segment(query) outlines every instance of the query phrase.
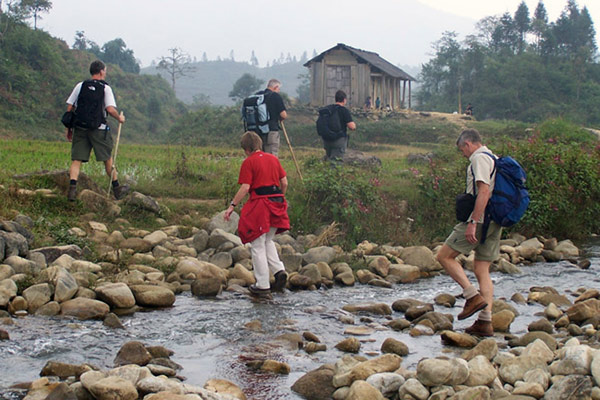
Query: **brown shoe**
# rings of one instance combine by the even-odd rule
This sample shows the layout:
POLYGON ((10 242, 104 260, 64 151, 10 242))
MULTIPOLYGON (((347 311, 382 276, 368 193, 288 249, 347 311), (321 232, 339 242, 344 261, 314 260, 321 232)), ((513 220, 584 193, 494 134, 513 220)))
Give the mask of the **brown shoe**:
POLYGON ((251 295, 257 298, 262 299, 266 299, 271 300, 272 298, 270 289, 263 289, 259 288, 254 285, 250 285, 248 289, 251 295))
POLYGON ((473 297, 467 300, 466 301, 462 312, 457 315, 458 320, 462 320, 467 318, 471 316, 477 312, 485 308, 487 304, 485 300, 481 294, 478 294, 473 297))
POLYGON ((68 201, 75 201, 77 197, 77 186, 73 185, 70 185, 69 188, 67 197, 68 201))
POLYGON ((476 336, 489 337, 493 336, 494 334, 493 326, 491 321, 484 321, 477 319, 473 324, 473 325, 465 329, 465 333, 476 336))

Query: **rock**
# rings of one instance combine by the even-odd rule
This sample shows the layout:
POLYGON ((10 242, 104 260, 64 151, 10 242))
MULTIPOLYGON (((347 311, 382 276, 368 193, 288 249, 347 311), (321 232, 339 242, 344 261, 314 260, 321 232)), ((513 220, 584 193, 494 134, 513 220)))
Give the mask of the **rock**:
POLYGON ((410 307, 415 307, 427 305, 428 303, 423 302, 419 300, 413 299, 400 299, 395 301, 392 305, 392 309, 395 311, 401 312, 405 313, 410 307))
POLYGON ((389 273, 387 279, 392 281, 396 283, 410 283, 415 281, 421 277, 421 272, 419 267, 413 265, 405 264, 391 264, 389 268, 389 273))
POLYGON ((490 339, 485 339, 480 342, 473 348, 463 353, 461 357, 468 361, 480 355, 491 361, 498 353, 498 346, 496 340, 492 338, 488 338, 490 339))
POLYGON ((376 373, 387 372, 391 372, 396 370, 401 366, 402 358, 394 354, 387 354, 362 362, 352 368, 350 372, 350 377, 352 382, 359 380, 365 380, 370 376, 376 373))
POLYGON ((150 243, 151 247, 154 247, 163 243, 167 240, 168 240, 168 236, 165 232, 161 230, 157 230, 148 235, 144 236, 143 240, 144 240, 149 243, 150 243))
POLYGON ((158 203, 151 197, 143 194, 136 191, 134 191, 126 197, 124 201, 125 204, 145 210, 151 212, 155 214, 160 214, 160 207, 158 203))
POLYGON ((319 368, 311 371, 301 377, 292 385, 291 389, 306 399, 311 400, 326 400, 330 399, 335 390, 335 388, 332 383, 334 372, 332 366, 324 365, 319 368))
POLYGON ((124 325, 122 323, 118 317, 118 316, 113 313, 108 313, 104 319, 103 321, 103 325, 113 329, 125 329, 124 325))
POLYGON ((470 335, 465 333, 460 333, 452 331, 442 331, 441 336, 442 342, 446 344, 464 348, 471 348, 477 346, 477 339, 470 335))
POLYGON ((435 332, 447 330, 453 330, 453 326, 452 317, 448 315, 435 312, 428 312, 413 321, 416 324, 420 323, 423 321, 427 321, 431 322, 431 327, 435 332))
POLYGON ((365 304, 351 304, 343 306, 342 309, 349 312, 354 313, 370 313, 378 315, 392 315, 392 310, 387 304, 383 303, 367 303, 365 304))
POLYGON ((55 286, 54 299, 55 301, 60 303, 70 299, 74 297, 78 290, 78 286, 77 282, 73 276, 68 272, 62 268, 58 270, 56 277, 53 282, 55 286))
POLYGON ((457 358, 449 359, 427 358, 421 360, 417 365, 416 376, 419 381, 426 386, 452 385, 459 385, 464 383, 469 376, 469 364, 463 359, 457 358))
POLYGON ((399 331, 409 328, 411 324, 408 320, 401 318, 393 320, 386 324, 394 330, 399 331))
POLYGON ((108 304, 114 308, 128 308, 133 307, 136 303, 134 295, 128 286, 123 283, 111 283, 97 287, 95 291, 98 299, 108 304))
POLYGON ((589 376, 575 375, 572 376, 567 376, 557 381, 555 381, 548 391, 544 394, 544 400, 578 400, 591 399, 592 381, 589 376))
POLYGON ((121 208, 112 202, 112 200, 103 195, 88 189, 82 189, 79 194, 78 197, 83 203, 86 209, 95 212, 108 214, 111 217, 115 217, 119 215, 121 211, 121 208))
POLYGON ((324 262, 330 264, 335 258, 337 254, 335 249, 331 247, 323 246, 311 248, 303 255, 303 259, 306 264, 316 264, 319 262, 324 262))
POLYGON ((202 278, 196 280, 192 283, 191 290, 193 295, 200 297, 214 297, 220 294, 222 289, 222 285, 219 280, 212 278, 202 278))
POLYGON ((520 268, 508 261, 502 258, 500 258, 497 262, 497 270, 500 272, 508 274, 521 274, 522 272, 520 268))
POLYGON ((465 389, 458 391, 455 395, 450 398, 453 400, 469 400, 473 399, 482 400, 490 400, 491 396, 490 389, 485 386, 476 386, 478 387, 473 387, 465 389))
POLYGON ((531 382, 517 382, 514 390, 513 391, 513 395, 517 396, 521 395, 525 396, 529 396, 536 399, 541 398, 544 394, 545 390, 539 383, 531 382))
POLYGON ((549 334, 545 332, 539 331, 534 332, 529 332, 521 337, 513 339, 509 341, 509 345, 513 347, 518 346, 526 346, 531 343, 538 339, 542 340, 548 347, 552 351, 556 350, 557 346, 557 340, 549 334))
POLYGON ((381 347, 381 353, 390 353, 395 354, 401 356, 405 356, 409 354, 409 350, 407 345, 400 341, 393 338, 387 338, 383 343, 381 347))
POLYGON ((286 363, 280 362, 274 360, 270 360, 260 361, 258 360, 247 363, 248 368, 279 374, 289 374, 291 368, 286 363))
POLYGON ((13 274, 19 274, 36 275, 40 272, 41 268, 34 262, 24 258, 15 255, 7 257, 3 262, 6 265, 12 268, 13 274))
POLYGON ((542 250, 541 254, 544 259, 548 262, 558 262, 562 260, 563 258, 563 254, 559 252, 550 250, 542 250))
POLYGON ((130 249, 137 253, 146 253, 151 251, 153 246, 150 242, 140 238, 135 237, 131 237, 120 243, 119 247, 123 249, 130 249))
POLYGON ((223 244, 223 243, 230 242, 235 246, 233 247, 242 246, 241 239, 235 235, 218 228, 215 228, 210 234, 208 244, 209 248, 217 248, 223 244))
POLYGON ((370 261, 368 266, 369 270, 379 276, 384 277, 388 275, 391 263, 386 256, 376 256, 370 261))
POLYGON ((79 297, 65 302, 61 304, 61 315, 76 317, 83 320, 92 319, 103 319, 110 310, 110 308, 107 304, 100 301, 79 297))
POLYGON ((569 240, 562 240, 564 241, 560 241, 554 249, 554 251, 562 253, 565 257, 578 257, 579 255, 579 249, 569 240))
POLYGON ((411 321, 415 320, 426 314, 430 312, 433 312, 434 308, 432 304, 425 304, 423 305, 419 305, 410 307, 406 310, 405 314, 405 318, 411 321))
POLYGON ((52 293, 50 287, 47 283, 42 283, 35 285, 31 286, 23 291, 23 297, 27 300, 29 313, 34 313, 38 308, 47 303, 51 300, 52 293))
POLYGON ((135 364, 140 366, 144 366, 149 363, 152 358, 152 356, 141 342, 137 341, 131 341, 126 343, 121 347, 116 356, 114 363, 116 366, 120 366, 130 364, 135 364))
POLYGON ((553 333, 553 328, 552 324, 546 319, 544 318, 533 322, 528 325, 528 329, 530 332, 535 331, 542 331, 551 334, 553 333))
POLYGON ((327 350, 327 346, 325 344, 312 342, 309 342, 305 344, 303 348, 308 354, 312 354, 319 351, 325 351, 327 350))
POLYGON ((81 374, 86 372, 92 370, 88 365, 84 365, 70 364, 51 360, 46 362, 40 373, 40 376, 55 376, 63 380, 69 377, 74 377, 79 378, 81 374))
POLYGON ((170 290, 164 287, 149 285, 132 285, 130 288, 138 305, 148 307, 169 307, 173 305, 175 301, 175 294, 170 290))
POLYGON ((563 315, 563 313, 554 303, 550 303, 546 308, 544 311, 544 315, 549 319, 555 320, 559 318, 563 315))
POLYGON ((66 254, 75 259, 77 259, 81 257, 83 253, 82 249, 76 245, 64 245, 62 246, 51 246, 39 248, 35 249, 36 252, 42 253, 45 257, 48 264, 52 263, 61 256, 66 254))
POLYGON ((353 286, 355 283, 355 279, 354 275, 352 271, 345 271, 335 276, 334 280, 346 286, 353 286))
POLYGON ((10 266, 5 264, 0 264, 0 281, 9 278, 13 275, 15 274, 15 273, 14 269, 10 266))
POLYGON ((310 285, 315 285, 317 286, 321 284, 322 276, 316 264, 307 264, 299 270, 299 274, 300 274, 309 278, 310 280, 310 285))
POLYGON ((213 216, 207 226, 207 231, 211 232, 215 229, 220 229, 231 234, 235 234, 236 233, 240 217, 235 211, 231 215, 229 221, 226 221, 224 218, 225 211, 222 211, 217 214, 213 216))
POLYGON ((243 392, 237 385, 230 381, 222 379, 210 379, 204 384, 204 388, 210 391, 221 394, 229 395, 237 399, 242 400, 246 400, 246 396, 243 392))
POLYGON ((353 382, 347 395, 346 400, 362 400, 366 399, 373 400, 385 400, 384 396, 375 388, 364 380, 358 380, 353 382))
POLYGON ((235 279, 239 279, 245 282, 245 286, 249 286, 257 282, 253 273, 246 268, 240 264, 236 264, 231 272, 231 278, 235 279))
POLYGON ((16 283, 11 279, 5 279, 0 282, 0 307, 4 308, 9 304, 10 300, 14 298, 17 294, 18 290, 16 283))
POLYGON ((593 298, 575 304, 570 307, 565 311, 570 321, 575 323, 582 322, 592 317, 600 312, 600 300, 593 298))
POLYGON ((400 387, 404 384, 406 380, 402 375, 395 373, 388 372, 390 373, 380 373, 374 374, 368 377, 366 381, 368 383, 382 393, 386 398, 390 398, 397 393, 400 387))
POLYGON ((347 334, 359 336, 368 336, 374 333, 375 331, 374 329, 367 326, 352 326, 345 329, 344 334, 347 334))
POLYGON ((201 229, 195 234, 194 235, 192 239, 192 245, 195 250, 200 253, 204 251, 207 247, 209 239, 209 235, 207 231, 203 229, 201 229))
POLYGON ((0 341, 10 340, 8 332, 2 329, 0 329, 0 341))
POLYGON ((343 340, 334 346, 334 347, 343 352, 356 353, 358 353, 360 349, 361 345, 360 341, 354 337, 350 337, 343 340))
POLYGON ((508 310, 503 310, 492 315, 492 325, 495 332, 509 332, 511 325, 515 318, 514 313, 508 310))
POLYGON ((433 253, 430 249, 424 246, 414 246, 412 247, 407 247, 402 250, 400 254, 400 258, 404 261, 405 264, 416 266, 423 272, 429 272, 438 271, 442 269, 441 265, 437 262, 433 253))
POLYGON ((538 368, 544 371, 548 370, 546 362, 538 357, 525 355, 527 356, 521 356, 505 360, 500 366, 499 371, 499 376, 503 381, 513 385, 518 381, 523 379, 526 372, 538 368))
POLYGON ((475 357, 468 362, 469 375, 465 383, 468 386, 487 386, 493 382, 497 375, 496 369, 485 356, 480 355, 475 357))
POLYGON ((15 232, 7 232, 0 229, 0 241, 3 245, 3 255, 2 259, 6 257, 7 258, 11 256, 21 256, 25 257, 29 250, 29 246, 26 238, 20 234, 15 232))
POLYGON ((588 345, 566 345, 556 352, 559 359, 553 362, 550 367, 550 372, 554 375, 588 375, 591 373, 590 368, 593 357, 593 351, 588 345))
POLYGON ((312 278, 311 278, 307 276, 295 273, 290 275, 288 282, 289 286, 294 289, 302 289, 306 290, 311 288, 312 286, 314 289, 314 284, 312 278))
POLYGON ((51 301, 43 305, 36 310, 34 314, 40 316, 55 316, 59 314, 61 309, 61 307, 59 303, 55 301, 51 301))
POLYGON ((456 300, 455 296, 446 293, 442 293, 442 294, 437 295, 434 300, 436 304, 441 305, 445 307, 451 308, 454 307, 456 300))
POLYGON ((549 372, 543 370, 538 368, 525 372, 523 379, 525 383, 534 383, 539 384, 543 391, 545 391, 548 389, 551 377, 549 372))
POLYGON ((430 394, 428 390, 419 380, 412 378, 406 380, 404 384, 400 387, 399 392, 399 399, 409 399, 424 400, 428 399, 430 394))
POLYGON ((97 400, 136 400, 138 397, 138 393, 134 385, 130 382, 124 379, 117 377, 108 377, 100 380, 91 385, 88 389, 95 398, 97 400))

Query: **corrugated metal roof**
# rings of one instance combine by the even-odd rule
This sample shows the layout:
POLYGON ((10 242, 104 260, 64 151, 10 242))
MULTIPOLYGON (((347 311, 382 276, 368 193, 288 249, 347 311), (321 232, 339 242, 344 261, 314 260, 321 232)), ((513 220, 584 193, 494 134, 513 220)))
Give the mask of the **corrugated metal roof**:
POLYGON ((378 55, 377 53, 354 48, 339 42, 337 45, 323 52, 305 63, 304 66, 308 67, 311 63, 320 61, 323 59, 324 55, 333 50, 346 50, 348 51, 358 58, 358 62, 365 62, 378 69, 382 72, 388 75, 402 80, 417 81, 416 79, 408 74, 398 67, 392 64, 378 55))

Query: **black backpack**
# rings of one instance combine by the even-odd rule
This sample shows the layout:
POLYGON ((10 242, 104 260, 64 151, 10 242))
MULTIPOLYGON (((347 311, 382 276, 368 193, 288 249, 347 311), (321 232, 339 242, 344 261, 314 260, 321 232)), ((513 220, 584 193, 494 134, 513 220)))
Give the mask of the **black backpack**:
POLYGON ((260 91, 244 99, 241 111, 244 124, 244 129, 256 132, 256 133, 266 135, 269 131, 269 122, 270 116, 266 102, 268 94, 263 91, 260 91))
POLYGON ((104 115, 104 90, 107 83, 101 80, 85 80, 82 84, 74 114, 74 125, 80 128, 89 130, 98 128, 102 124, 107 122, 104 115))
POLYGON ((316 122, 317 132, 325 141, 333 141, 346 136, 346 134, 342 128, 341 119, 339 113, 339 107, 335 104, 318 109, 319 116, 316 122))

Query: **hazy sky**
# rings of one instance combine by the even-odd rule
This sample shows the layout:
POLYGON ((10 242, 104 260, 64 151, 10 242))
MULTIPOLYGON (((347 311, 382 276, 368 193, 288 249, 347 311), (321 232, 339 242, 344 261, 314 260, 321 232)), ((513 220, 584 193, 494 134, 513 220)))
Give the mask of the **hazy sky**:
MULTIPOLYGON (((474 31, 474 23, 484 17, 509 12, 513 15, 521 0, 382 0, 378 1, 360 0, 333 1, 329 0, 219 0, 104 0, 100 1, 52 0, 53 8, 37 25, 72 45, 76 31, 84 31, 86 36, 100 45, 118 37, 122 38, 144 67, 165 54, 169 48, 178 47, 193 57, 200 59, 205 51, 209 59, 228 58, 232 49, 236 60, 247 61, 253 49, 261 66, 287 52, 298 57, 306 50, 311 57, 314 48, 319 53, 340 42, 355 47, 376 52, 393 63, 417 66, 431 57, 431 44, 440 38, 442 31, 457 31, 462 37, 474 31)), ((595 24, 596 32, 600 31, 600 0, 579 0, 578 5, 587 7, 595 24)), ((568 0, 543 0, 551 22, 557 19, 568 0)), ((526 0, 531 16, 539 0, 526 0)))

